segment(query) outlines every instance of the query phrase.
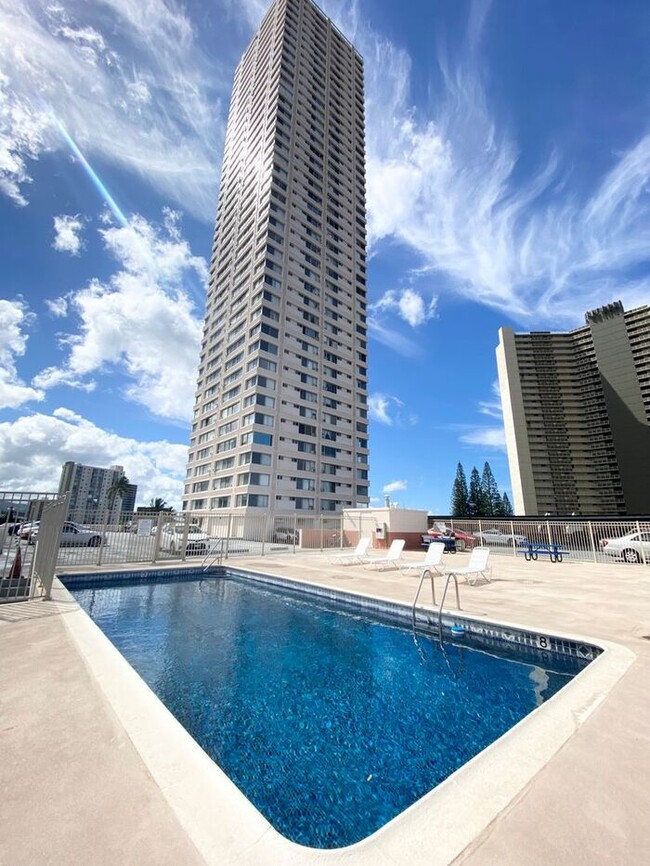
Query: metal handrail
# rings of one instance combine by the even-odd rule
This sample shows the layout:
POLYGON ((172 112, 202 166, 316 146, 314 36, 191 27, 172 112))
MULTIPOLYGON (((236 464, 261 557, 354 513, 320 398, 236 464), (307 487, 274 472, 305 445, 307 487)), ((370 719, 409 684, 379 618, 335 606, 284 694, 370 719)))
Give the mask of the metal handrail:
POLYGON ((218 564, 221 565, 223 558, 223 538, 217 538, 213 547, 211 547, 201 563, 201 568, 205 571, 214 564, 218 555, 218 564))
MULTIPOLYGON (((438 628, 439 638, 442 634, 442 612, 451 577, 453 577, 455 585, 457 610, 461 610, 459 591, 457 576, 454 572, 448 572, 445 586, 438 611, 438 628)), ((432 596, 432 604, 435 608, 434 572, 429 568, 423 569, 420 581, 412 607, 412 614, 414 626, 415 626, 416 609, 417 603, 426 575, 429 574, 431 584, 432 596)))
POLYGON ((450 580, 453 577, 455 585, 457 609, 461 610, 459 594, 459 590, 457 576, 454 572, 448 572, 445 586, 438 613, 438 623, 439 635, 442 636, 442 612, 444 603, 448 589, 450 580))
POLYGON ((412 607, 413 619, 415 619, 415 611, 417 603, 426 575, 429 574, 431 583, 432 599, 432 605, 435 606, 435 597, 434 578, 433 571, 428 568, 423 568, 420 581, 412 607))

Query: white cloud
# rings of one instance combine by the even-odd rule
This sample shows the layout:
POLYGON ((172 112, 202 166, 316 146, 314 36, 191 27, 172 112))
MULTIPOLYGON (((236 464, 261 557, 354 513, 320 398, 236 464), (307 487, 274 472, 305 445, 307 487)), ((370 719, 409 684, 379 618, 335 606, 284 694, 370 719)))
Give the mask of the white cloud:
MULTIPOLYGON (((37 107, 29 97, 17 94, 11 90, 9 80, 0 67, 0 192, 22 207, 28 203, 22 191, 23 185, 31 182, 28 163, 49 149, 50 139, 48 133, 50 122, 45 112, 37 107)), ((2 10, 0 6, 0 53, 2 48, 2 10)))
POLYGON ((31 317, 25 304, 20 300, 11 301, 4 299, 0 299, 0 409, 7 408, 16 408, 29 401, 41 401, 44 397, 44 392, 40 389, 28 386, 18 376, 16 365, 16 358, 25 354, 28 338, 24 330, 30 323, 31 317))
POLYGON ((478 405, 480 413, 492 417, 502 419, 503 414, 499 384, 498 380, 496 380, 491 384, 492 398, 488 400, 480 401, 478 405))
POLYGON ((30 181, 29 163, 48 150, 68 148, 51 114, 59 119, 90 161, 98 156, 140 174, 159 191, 199 217, 213 219, 217 181, 217 158, 224 132, 223 99, 228 93, 230 74, 218 67, 219 60, 201 50, 192 24, 182 6, 159 0, 104 0, 95 4, 69 0, 64 8, 54 3, 46 7, 26 0, 0 5, 0 190, 20 204, 26 204, 24 185, 30 181))
POLYGON ((374 314, 389 311, 396 311, 400 317, 412 327, 417 327, 436 315, 437 298, 433 298, 427 302, 419 293, 410 288, 399 291, 389 290, 376 302, 369 306, 370 312, 374 314))
POLYGON ((67 316, 69 307, 67 297, 60 297, 53 299, 45 299, 44 302, 52 315, 57 318, 62 318, 67 316))
MULTIPOLYGON (((202 258, 193 256, 188 244, 180 235, 177 215, 166 211, 164 227, 156 227, 140 217, 134 217, 129 226, 101 228, 100 232, 107 249, 119 262, 119 269, 106 283, 94 279, 83 289, 66 295, 68 310, 79 316, 79 331, 62 337, 62 346, 68 356, 62 365, 45 369, 33 381, 39 388, 49 388, 61 385, 91 389, 97 384, 94 378, 109 370, 119 371, 127 377, 126 396, 145 406, 153 415, 186 422, 191 416, 200 342, 201 323, 190 295, 200 293, 194 286, 206 278, 206 264, 202 258)), ((60 301, 53 302, 56 311, 60 301)))
POLYGON ((466 444, 477 446, 482 446, 502 450, 506 450, 504 429, 501 425, 497 427, 475 427, 460 435, 460 441, 466 444))
POLYGON ((383 494, 388 494, 399 491, 407 489, 408 485, 407 481, 401 480, 395 480, 384 485, 383 490, 383 494))
POLYGON ((416 357, 422 354, 421 349, 417 344, 392 328, 387 327, 377 316, 374 316, 370 313, 367 320, 368 330, 371 337, 381 343, 394 350, 405 357, 416 357))
POLYGON ((506 450, 505 432, 503 424, 503 413, 501 401, 501 397, 498 380, 492 382, 491 387, 492 395, 490 399, 478 401, 478 413, 499 421, 501 424, 483 425, 464 425, 459 436, 459 440, 466 444, 501 450, 506 450))
POLYGON ((61 215, 53 217, 55 235, 54 240, 52 245, 55 250, 62 252, 67 252, 74 256, 78 255, 82 247, 82 240, 80 236, 84 226, 82 219, 78 216, 61 215))
POLYGON ((395 426, 402 427, 415 425, 418 420, 416 415, 405 410, 405 405, 399 398, 379 392, 376 392, 368 396, 368 407, 370 419, 390 426, 395 426))
MULTIPOLYGON (((371 30, 356 14, 352 16, 357 45, 366 59, 366 75, 369 238, 374 247, 385 239, 401 242, 416 253, 421 263, 418 274, 444 275, 444 289, 499 310, 525 324, 548 322, 551 326, 577 324, 586 310, 619 297, 629 309, 650 296, 650 276, 643 275, 650 232, 650 133, 619 155, 612 155, 611 168, 594 186, 591 194, 581 200, 565 182, 560 154, 550 152, 543 163, 523 180, 517 144, 491 114, 481 83, 485 73, 479 57, 481 30, 489 5, 472 5, 465 44, 460 46, 455 65, 448 61, 444 49, 436 46, 442 80, 435 88, 439 98, 431 110, 417 110, 410 99, 411 65, 408 53, 371 30)), ((407 303, 399 313, 417 324, 422 311, 417 303, 407 303)), ((391 332, 383 341, 390 346, 391 332)))
POLYGON ((0 488, 8 490, 57 491, 62 464, 69 460, 97 466, 123 465, 130 482, 138 484, 138 501, 145 504, 152 498, 161 497, 176 508, 180 507, 187 456, 187 446, 162 441, 142 442, 120 436, 99 427, 68 409, 60 408, 50 415, 42 414, 26 415, 13 422, 0 423, 0 488))

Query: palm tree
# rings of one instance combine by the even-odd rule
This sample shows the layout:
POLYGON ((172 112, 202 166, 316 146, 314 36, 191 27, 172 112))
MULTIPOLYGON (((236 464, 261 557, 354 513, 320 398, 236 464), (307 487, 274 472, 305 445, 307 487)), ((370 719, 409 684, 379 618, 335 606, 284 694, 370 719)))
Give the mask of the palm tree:
POLYGON ((122 499, 126 496, 129 491, 130 483, 126 475, 122 474, 109 486, 107 493, 109 501, 109 514, 111 514, 115 504, 115 500, 118 496, 122 499))
POLYGON ((155 513, 166 512, 171 512, 173 509, 167 505, 166 501, 159 497, 151 500, 150 499, 149 510, 155 513))

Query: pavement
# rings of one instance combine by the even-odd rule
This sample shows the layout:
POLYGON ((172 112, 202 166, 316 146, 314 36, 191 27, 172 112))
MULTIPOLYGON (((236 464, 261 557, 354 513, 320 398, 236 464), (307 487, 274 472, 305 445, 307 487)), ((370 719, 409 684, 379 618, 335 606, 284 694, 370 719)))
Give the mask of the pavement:
MULTIPOLYGON (((462 611, 475 618, 517 624, 541 632, 568 634, 621 646, 609 656, 619 660, 598 683, 599 673, 568 714, 548 713, 543 724, 519 730, 517 753, 507 752, 490 746, 490 764, 477 764, 439 795, 435 791, 378 834, 378 843, 316 853, 278 840, 228 782, 213 775, 217 768, 183 732, 165 733, 164 712, 124 661, 122 669, 97 643, 94 627, 62 588, 56 586, 53 600, 0 605, 0 790, 4 798, 0 821, 0 865, 11 866, 82 863, 118 866, 125 864, 305 864, 325 861, 383 864, 458 863, 484 866, 635 864, 650 861, 650 688, 650 568, 641 565, 532 562, 504 556, 494 558, 493 582, 461 587, 462 611), (215 816, 208 787, 192 791, 197 779, 215 779, 221 787, 223 814, 215 816), (561 727, 565 733, 547 749, 540 746, 561 727), (232 830, 243 813, 245 833, 232 830)), ((377 572, 356 566, 332 567, 324 554, 286 554, 234 558, 229 565, 411 604, 418 580, 392 571, 377 572)), ((447 555, 446 567, 466 565, 467 554, 447 555)), ((423 554, 409 552, 405 557, 416 562, 423 554)))

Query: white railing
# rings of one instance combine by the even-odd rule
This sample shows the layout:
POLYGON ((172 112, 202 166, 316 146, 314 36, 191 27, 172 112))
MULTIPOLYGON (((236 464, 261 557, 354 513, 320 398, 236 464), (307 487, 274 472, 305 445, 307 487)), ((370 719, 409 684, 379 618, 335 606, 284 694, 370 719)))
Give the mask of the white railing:
POLYGON ((57 568, 84 566, 107 566, 129 563, 168 563, 177 561, 200 564, 218 542, 223 560, 239 555, 259 555, 303 551, 320 551, 331 548, 351 546, 343 533, 341 515, 319 515, 279 514, 243 515, 237 512, 193 511, 175 513, 153 512, 122 515, 119 524, 106 522, 103 514, 98 514, 95 520, 84 525, 76 538, 65 533, 58 554, 57 568))
POLYGON ((467 546, 480 543, 488 545, 494 554, 502 554, 517 557, 531 550, 540 558, 547 555, 561 554, 565 558, 576 561, 650 563, 650 518, 637 520, 617 519, 519 519, 515 517, 511 519, 480 518, 475 520, 447 518, 446 523, 451 529, 460 533, 467 546), (466 533, 471 538, 463 538, 466 533))
MULTIPOLYGON (((79 567, 116 567, 128 564, 185 562, 199 565, 217 544, 223 560, 242 555, 270 555, 281 553, 353 548, 361 537, 375 535, 376 519, 372 512, 355 511, 344 514, 303 514, 299 513, 246 515, 233 511, 145 512, 122 514, 118 523, 108 521, 106 512, 97 514, 93 521, 82 526, 65 521, 65 504, 53 504, 54 494, 4 494, 17 502, 22 521, 5 519, 0 525, 0 601, 22 600, 39 593, 48 595, 53 561, 58 571, 79 567), (26 520, 27 516, 42 520, 39 524, 26 520)), ((565 519, 466 519, 436 518, 436 522, 457 532, 459 549, 487 544, 494 555, 517 557, 534 552, 536 556, 589 562, 650 563, 650 519, 631 520, 565 519)))
POLYGON ((58 498, 57 494, 50 492, 43 493, 32 492, 0 491, 0 603, 24 600, 32 597, 40 589, 33 577, 33 559, 34 547, 21 537, 21 527, 32 525, 41 518, 43 512, 49 503, 58 498))

